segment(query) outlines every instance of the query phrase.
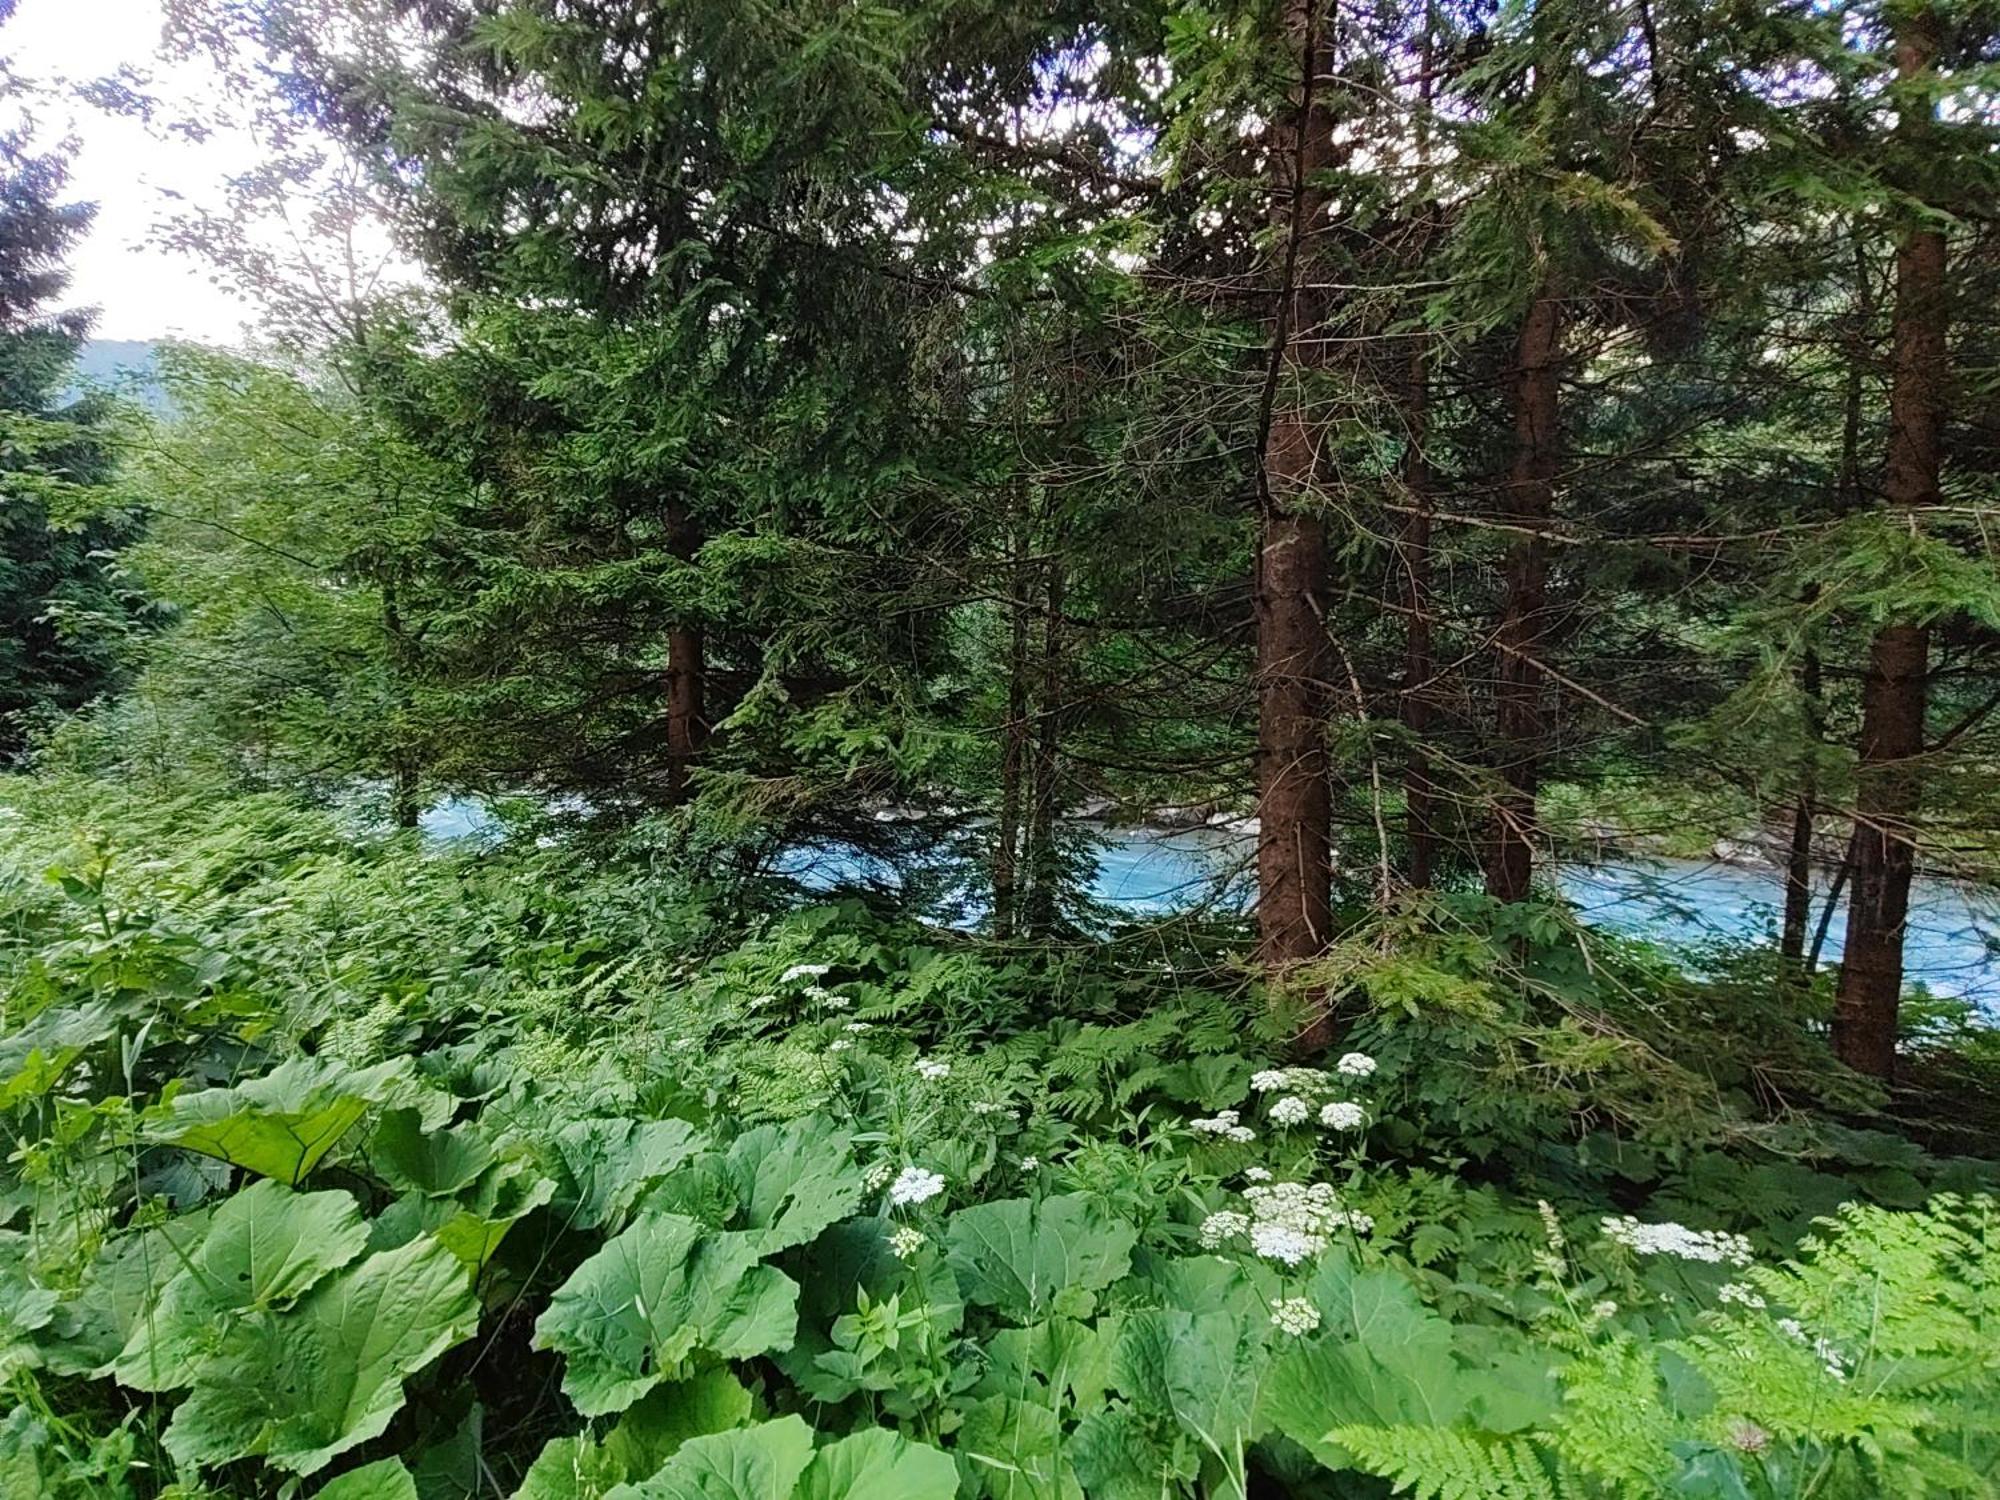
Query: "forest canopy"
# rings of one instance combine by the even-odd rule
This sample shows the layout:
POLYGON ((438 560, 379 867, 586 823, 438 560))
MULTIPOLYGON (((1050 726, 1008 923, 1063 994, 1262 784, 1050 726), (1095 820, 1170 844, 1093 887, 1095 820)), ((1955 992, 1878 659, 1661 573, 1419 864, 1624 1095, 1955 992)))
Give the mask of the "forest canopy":
POLYGON ((160 0, 160 61, 209 81, 194 109, 141 72, 51 81, 0 68, 0 1251, 0 1493, 63 1500, 1111 1500, 2000 1495, 2000 503, 2000 7, 1985 0, 160 0), (94 211, 72 191, 55 98, 189 148, 227 128, 260 147, 214 202, 169 204, 147 253, 192 257, 255 318, 254 339, 163 342, 143 379, 82 376, 92 318, 68 280, 94 211), (1692 919, 1615 923, 1579 892, 1634 879, 1692 919), (1729 912, 1673 874, 1714 868, 1758 896, 1729 912), (1940 967, 1920 915, 1942 900, 1960 961, 1940 967))

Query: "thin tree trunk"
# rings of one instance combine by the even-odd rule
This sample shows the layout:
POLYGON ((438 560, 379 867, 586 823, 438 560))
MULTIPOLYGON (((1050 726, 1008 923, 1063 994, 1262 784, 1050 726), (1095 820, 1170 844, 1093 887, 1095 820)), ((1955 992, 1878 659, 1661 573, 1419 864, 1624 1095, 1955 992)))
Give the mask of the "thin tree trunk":
MULTIPOLYGON (((1924 625, 1895 621, 1877 630, 1865 675, 1856 804, 1856 844, 1848 927, 1833 1024, 1834 1051, 1852 1068, 1885 1079, 1893 1076, 1906 925, 1921 800, 1929 637, 1924 625)), ((1890 428, 1883 496, 1891 508, 1906 509, 1937 501, 1946 370, 1945 241, 1941 230, 1914 224, 1904 230, 1899 248, 1894 312, 1890 428)), ((1898 79, 1918 80, 1936 64, 1941 27, 1936 12, 1926 9, 1904 15, 1895 41, 1898 79)), ((1905 108, 1898 129, 1913 145, 1929 135, 1928 111, 1905 108)))
POLYGON ((397 576, 393 564, 384 578, 381 589, 383 628, 386 636, 396 719, 392 752, 392 811, 395 824, 402 828, 417 828, 420 815, 420 773, 411 740, 411 727, 408 722, 412 707, 412 684, 415 649, 402 620, 397 576))
POLYGON ((1549 285, 1542 286, 1525 316, 1518 335, 1510 388, 1515 430, 1515 452, 1506 489, 1507 519, 1519 528, 1507 555, 1503 604, 1496 634, 1496 752, 1503 791, 1494 810, 1486 874, 1486 894, 1504 903, 1524 900, 1530 892, 1534 867, 1533 844, 1542 749, 1544 684, 1538 653, 1547 625, 1548 545, 1544 535, 1554 513, 1554 483, 1561 447, 1558 363, 1562 324, 1562 306, 1549 285))
MULTIPOLYGON (((1786 871, 1786 897, 1781 934, 1780 971, 1802 987, 1811 983, 1828 923, 1850 863, 1844 856, 1810 952, 1805 945, 1811 914, 1812 847, 1818 808, 1818 758, 1826 733, 1822 684, 1822 664, 1816 645, 1807 645, 1801 666, 1800 687, 1805 710, 1807 741, 1801 757, 1799 794, 1795 804, 1786 871)), ((1866 247, 1857 224, 1853 238, 1855 278, 1854 332, 1844 376, 1841 452, 1836 480, 1836 513, 1847 514, 1861 504, 1860 436, 1863 413, 1863 362, 1874 311, 1866 247)), ((1818 594, 1815 586, 1807 590, 1802 601, 1809 605, 1818 594)))
MULTIPOLYGON (((1300 378, 1321 359, 1311 339, 1318 322, 1316 300, 1300 287, 1304 241, 1320 230, 1325 208, 1323 191, 1314 180, 1332 158, 1332 119, 1316 83, 1332 66, 1325 25, 1313 0, 1289 0, 1285 13, 1286 32, 1301 60, 1299 87, 1271 134, 1275 208, 1285 244, 1259 488, 1260 534, 1254 595, 1257 633, 1259 828, 1259 957, 1273 981, 1323 953, 1331 928, 1331 803, 1325 737, 1330 700, 1328 660, 1321 603, 1328 568, 1323 523, 1312 509, 1319 431, 1300 378)), ((1332 1041, 1331 1021, 1322 1017, 1300 1040, 1310 1050, 1332 1041)))
MULTIPOLYGON (((708 734, 704 712, 705 646, 702 630, 694 623, 683 620, 670 625, 667 640, 667 792, 669 804, 679 806, 687 799, 689 776, 708 734)), ((667 509, 668 543, 676 558, 692 559, 699 547, 699 537, 684 507, 671 502, 667 509)))
POLYGON ((1038 720, 1035 737, 1028 846, 1031 878, 1026 913, 1030 935, 1047 936, 1056 925, 1062 881, 1055 835, 1061 800, 1061 732, 1064 715, 1064 642, 1062 626, 1067 576, 1060 558, 1060 549, 1052 547, 1047 569, 1041 681, 1036 711, 1038 720))
POLYGON ((1012 529, 1008 583, 1009 642, 1006 717, 1002 729, 999 812, 992 866, 994 936, 1003 939, 1013 936, 1016 926, 1023 795, 1030 745, 1031 606, 1027 568, 1029 538, 1025 505, 1019 483, 1010 487, 1009 504, 1012 529))
POLYGON ((1817 647, 1807 646, 1801 666, 1800 687, 1805 706, 1807 742, 1801 757, 1800 788, 1795 803, 1786 865, 1785 900, 1781 933, 1781 971, 1800 984, 1811 977, 1804 967, 1805 944, 1812 903, 1813 846, 1817 805, 1817 753, 1821 738, 1821 665, 1817 647))
POLYGON ((1434 722, 1433 676, 1435 668, 1432 628, 1432 519, 1430 474, 1426 456, 1428 404, 1428 344, 1421 334, 1412 338, 1405 399, 1407 438, 1402 475, 1409 510, 1402 540, 1403 566, 1409 611, 1406 640, 1402 718, 1411 743, 1405 777, 1408 853, 1406 875, 1411 886, 1423 890, 1434 884, 1437 835, 1435 825, 1436 796, 1427 741, 1434 722))

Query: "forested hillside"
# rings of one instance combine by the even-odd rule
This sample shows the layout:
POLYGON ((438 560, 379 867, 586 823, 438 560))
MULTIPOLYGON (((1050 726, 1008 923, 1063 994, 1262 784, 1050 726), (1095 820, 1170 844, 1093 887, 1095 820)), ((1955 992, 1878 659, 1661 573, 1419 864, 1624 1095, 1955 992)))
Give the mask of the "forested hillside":
POLYGON ((226 128, 261 146, 218 203, 171 203, 156 234, 261 317, 254 347, 146 346, 158 395, 81 380, 89 320, 66 270, 92 219, 28 80, 0 70, 0 607, 0 1495, 61 1500, 1350 1500, 1813 1500, 2000 1495, 2000 1030, 2000 569, 2000 8, 1984 0, 161 0, 163 66, 209 80, 198 115, 130 71, 67 95, 190 151, 226 128), (1711 855, 1768 875, 1769 904, 1635 927, 1576 894, 1639 869, 1656 894, 1711 855), (1950 972, 1920 952, 1913 901, 1960 912, 1950 972))

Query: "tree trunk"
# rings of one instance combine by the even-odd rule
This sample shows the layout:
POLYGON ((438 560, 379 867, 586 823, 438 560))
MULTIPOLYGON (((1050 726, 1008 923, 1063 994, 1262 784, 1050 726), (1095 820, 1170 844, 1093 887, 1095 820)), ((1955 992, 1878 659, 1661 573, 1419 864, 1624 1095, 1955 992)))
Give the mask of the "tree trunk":
MULTIPOLYGON (((1852 1068, 1888 1080, 1893 1074, 1904 957, 1904 940, 1921 800, 1929 641, 1925 626, 1895 621, 1877 631, 1865 674, 1857 785, 1855 854, 1847 933, 1833 1024, 1834 1051, 1852 1068)), ((1908 509, 1937 501, 1946 375, 1945 241, 1942 231, 1913 222, 1902 234, 1898 256, 1893 329, 1889 438, 1884 475, 1884 499, 1891 508, 1908 509)), ((1902 81, 1919 79, 1936 64, 1941 30, 1936 12, 1928 9, 1905 14, 1896 37, 1897 74, 1902 81)), ((1928 110, 1904 109, 1898 128, 1914 153, 1930 132, 1928 110)))
MULTIPOLYGON (((705 661, 703 633, 697 624, 683 620, 670 625, 667 641, 667 792, 669 804, 679 806, 687 800, 689 776, 708 734, 704 710, 705 661)), ((681 560, 691 560, 699 549, 699 536, 685 509, 677 503, 667 505, 667 522, 670 551, 681 560)))
POLYGON ((1405 775, 1408 856, 1406 874, 1412 888, 1427 889, 1434 883, 1436 846, 1435 797, 1427 739, 1434 723, 1431 542, 1433 526, 1429 467, 1426 458, 1428 403, 1428 346, 1423 335, 1415 335, 1410 356, 1405 401, 1407 443, 1401 472, 1409 510, 1401 544, 1408 607, 1402 716, 1411 744, 1405 775))
POLYGON ((1062 880, 1055 835, 1062 798, 1060 755, 1064 691, 1064 638, 1062 625, 1067 578, 1058 547, 1052 547, 1044 593, 1045 603, 1042 666, 1033 762, 1028 849, 1030 881, 1025 913, 1028 933, 1038 937, 1048 936, 1057 923, 1062 880))
MULTIPOLYGON (((1291 107, 1272 128, 1273 212, 1284 233, 1285 247, 1259 489, 1260 534, 1254 595, 1257 641, 1259 834, 1258 857, 1260 959, 1273 981, 1323 952, 1331 927, 1331 804, 1325 739, 1330 675, 1321 599, 1328 569, 1323 524, 1312 508, 1319 433, 1301 377, 1322 358, 1312 338, 1317 328, 1317 299, 1300 288, 1304 241, 1320 230, 1325 208, 1323 190, 1312 180, 1331 161, 1332 117, 1315 85, 1333 66, 1322 20, 1312 0, 1289 0, 1285 14, 1287 33, 1303 63, 1291 107)), ((1300 1041, 1310 1049, 1332 1041, 1331 1024, 1322 1019, 1300 1041)))
POLYGON ((1539 290, 1520 328, 1509 391, 1515 426, 1515 452, 1506 489, 1506 519, 1517 529, 1507 556, 1502 610, 1496 633, 1496 756, 1503 789, 1494 811, 1486 874, 1486 894, 1505 903, 1528 897, 1533 877, 1533 843, 1542 746, 1544 682, 1538 652, 1547 626, 1548 544, 1544 535, 1554 513, 1554 483, 1561 447, 1558 366, 1562 319, 1561 304, 1547 285, 1539 290))
POLYGON ((1795 803, 1786 867, 1784 912, 1781 933, 1781 971, 1798 984, 1811 978, 1804 968, 1805 945, 1812 904, 1813 845, 1817 804, 1817 753, 1821 738, 1821 664, 1817 648, 1808 646, 1801 665, 1800 688, 1805 707, 1807 739, 1800 766, 1801 783, 1795 803))
POLYGON ((388 643, 388 653, 396 719, 393 735, 392 762, 392 811, 396 827, 417 828, 420 816, 420 772, 411 738, 412 684, 415 667, 415 646, 402 621, 397 573, 392 566, 385 576, 381 590, 383 627, 388 643))
POLYGON ((999 809, 992 868, 994 936, 1003 940, 1012 936, 1016 927, 1023 793, 1030 751, 1031 639, 1032 610, 1028 575, 1029 527, 1020 484, 1014 484, 1009 495, 1012 532, 1007 590, 1010 637, 1009 641, 1006 716, 1002 729, 999 809))

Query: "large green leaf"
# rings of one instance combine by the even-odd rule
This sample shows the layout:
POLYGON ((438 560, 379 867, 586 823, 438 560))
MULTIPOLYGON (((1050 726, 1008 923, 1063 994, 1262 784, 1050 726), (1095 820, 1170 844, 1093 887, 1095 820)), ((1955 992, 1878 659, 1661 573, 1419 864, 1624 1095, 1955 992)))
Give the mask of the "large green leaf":
POLYGON ((653 1184, 701 1150, 705 1142, 685 1120, 640 1121, 592 1118, 567 1125, 554 1136, 554 1148, 570 1178, 569 1192, 562 1201, 570 1206, 568 1218, 573 1227, 585 1229, 622 1224, 631 1209, 653 1184))
POLYGON ((862 1193, 862 1174, 853 1159, 851 1134, 816 1116, 786 1123, 756 1127, 733 1140, 725 1156, 726 1171, 736 1188, 741 1211, 731 1224, 758 1231, 766 1254, 809 1241, 857 1209, 862 1193))
POLYGON ((415 1108, 426 1128, 441 1126, 453 1107, 450 1098, 417 1080, 407 1057, 358 1071, 326 1058, 295 1058, 262 1077, 238 1085, 176 1096, 161 1116, 148 1122, 146 1138, 215 1157, 263 1176, 294 1185, 307 1175, 372 1105, 415 1108))
POLYGON ((816 1451, 798 1486, 793 1500, 952 1500, 957 1493, 959 1476, 953 1460, 937 1448, 907 1439, 886 1429, 875 1428, 851 1435, 816 1451))
MULTIPOLYGON (((360 1253, 369 1233, 354 1201, 345 1191, 299 1193, 267 1179, 244 1189, 217 1208, 205 1233, 165 1288, 157 1304, 138 1322, 112 1369, 118 1380, 139 1390, 160 1391, 192 1384, 203 1362, 219 1347, 235 1318, 247 1312, 285 1306, 360 1253)), ((178 1226, 168 1225, 163 1232, 171 1237, 178 1226)))
POLYGON ((612 1490, 605 1500, 788 1500, 813 1457, 811 1427, 795 1414, 754 1426, 688 1440, 658 1472, 638 1483, 612 1490))
POLYGON ((11 1034, 0 1036, 0 1110, 47 1091, 85 1050, 115 1035, 130 1006, 99 999, 80 1006, 47 1009, 11 1034))
POLYGON ((585 1436, 551 1439, 526 1475, 513 1500, 599 1500, 625 1481, 653 1475, 687 1440, 740 1427, 754 1407, 751 1394, 729 1370, 717 1367, 701 1372, 687 1380, 658 1386, 628 1409, 600 1444, 585 1436))
POLYGON ((1116 1381, 1140 1411, 1176 1423, 1219 1460, 1234 1466, 1241 1451, 1257 1434, 1253 1411, 1263 1364, 1268 1320, 1255 1321, 1235 1312, 1192 1312, 1176 1308, 1134 1312, 1126 1319, 1117 1349, 1116 1381))
POLYGON ((49 1330, 39 1339, 47 1369, 69 1375, 102 1375, 139 1328, 142 1319, 156 1304, 169 1282, 183 1272, 184 1258, 203 1239, 213 1211, 205 1207, 156 1227, 118 1237, 104 1246, 92 1262, 78 1295, 58 1308, 49 1330))
POLYGON ((417 1489, 413 1478, 400 1459, 391 1457, 355 1469, 330 1481, 315 1493, 314 1500, 417 1500, 417 1489))
POLYGON ((339 1454, 379 1434, 405 1399, 401 1383, 447 1348, 473 1334, 479 1306, 463 1266, 447 1249, 428 1239, 377 1254, 319 1284, 289 1313, 258 1313, 239 1319, 176 1413, 164 1439, 171 1454, 188 1467, 261 1454, 278 1467, 310 1475, 339 1454))
POLYGON ((728 1358, 746 1358, 790 1346, 795 1330, 797 1285, 773 1267, 760 1264, 761 1235, 710 1231, 680 1215, 647 1212, 582 1264, 554 1296, 536 1324, 536 1346, 561 1352, 567 1359, 563 1388, 581 1413, 591 1417, 625 1409, 700 1349, 728 1358))
POLYGON ((1060 1196, 1041 1200, 1015 1199, 976 1205, 952 1214, 948 1228, 949 1261, 967 1301, 992 1307, 1017 1323, 1028 1324, 1048 1316, 1055 1296, 1069 1287, 1094 1293, 1126 1274, 1136 1233, 1132 1226, 1108 1216, 1083 1196, 1060 1196))
POLYGON ((1059 1424, 1055 1413, 1047 1405, 1004 1397, 991 1397, 968 1405, 955 1445, 988 1500, 1083 1500, 1083 1492, 1070 1466, 1062 1457, 1059 1424))
POLYGON ((413 1191, 429 1196, 449 1196, 471 1184, 495 1159, 493 1148, 470 1128, 426 1130, 418 1110, 405 1108, 386 1111, 369 1147, 370 1161, 386 1183, 400 1191, 413 1191))

